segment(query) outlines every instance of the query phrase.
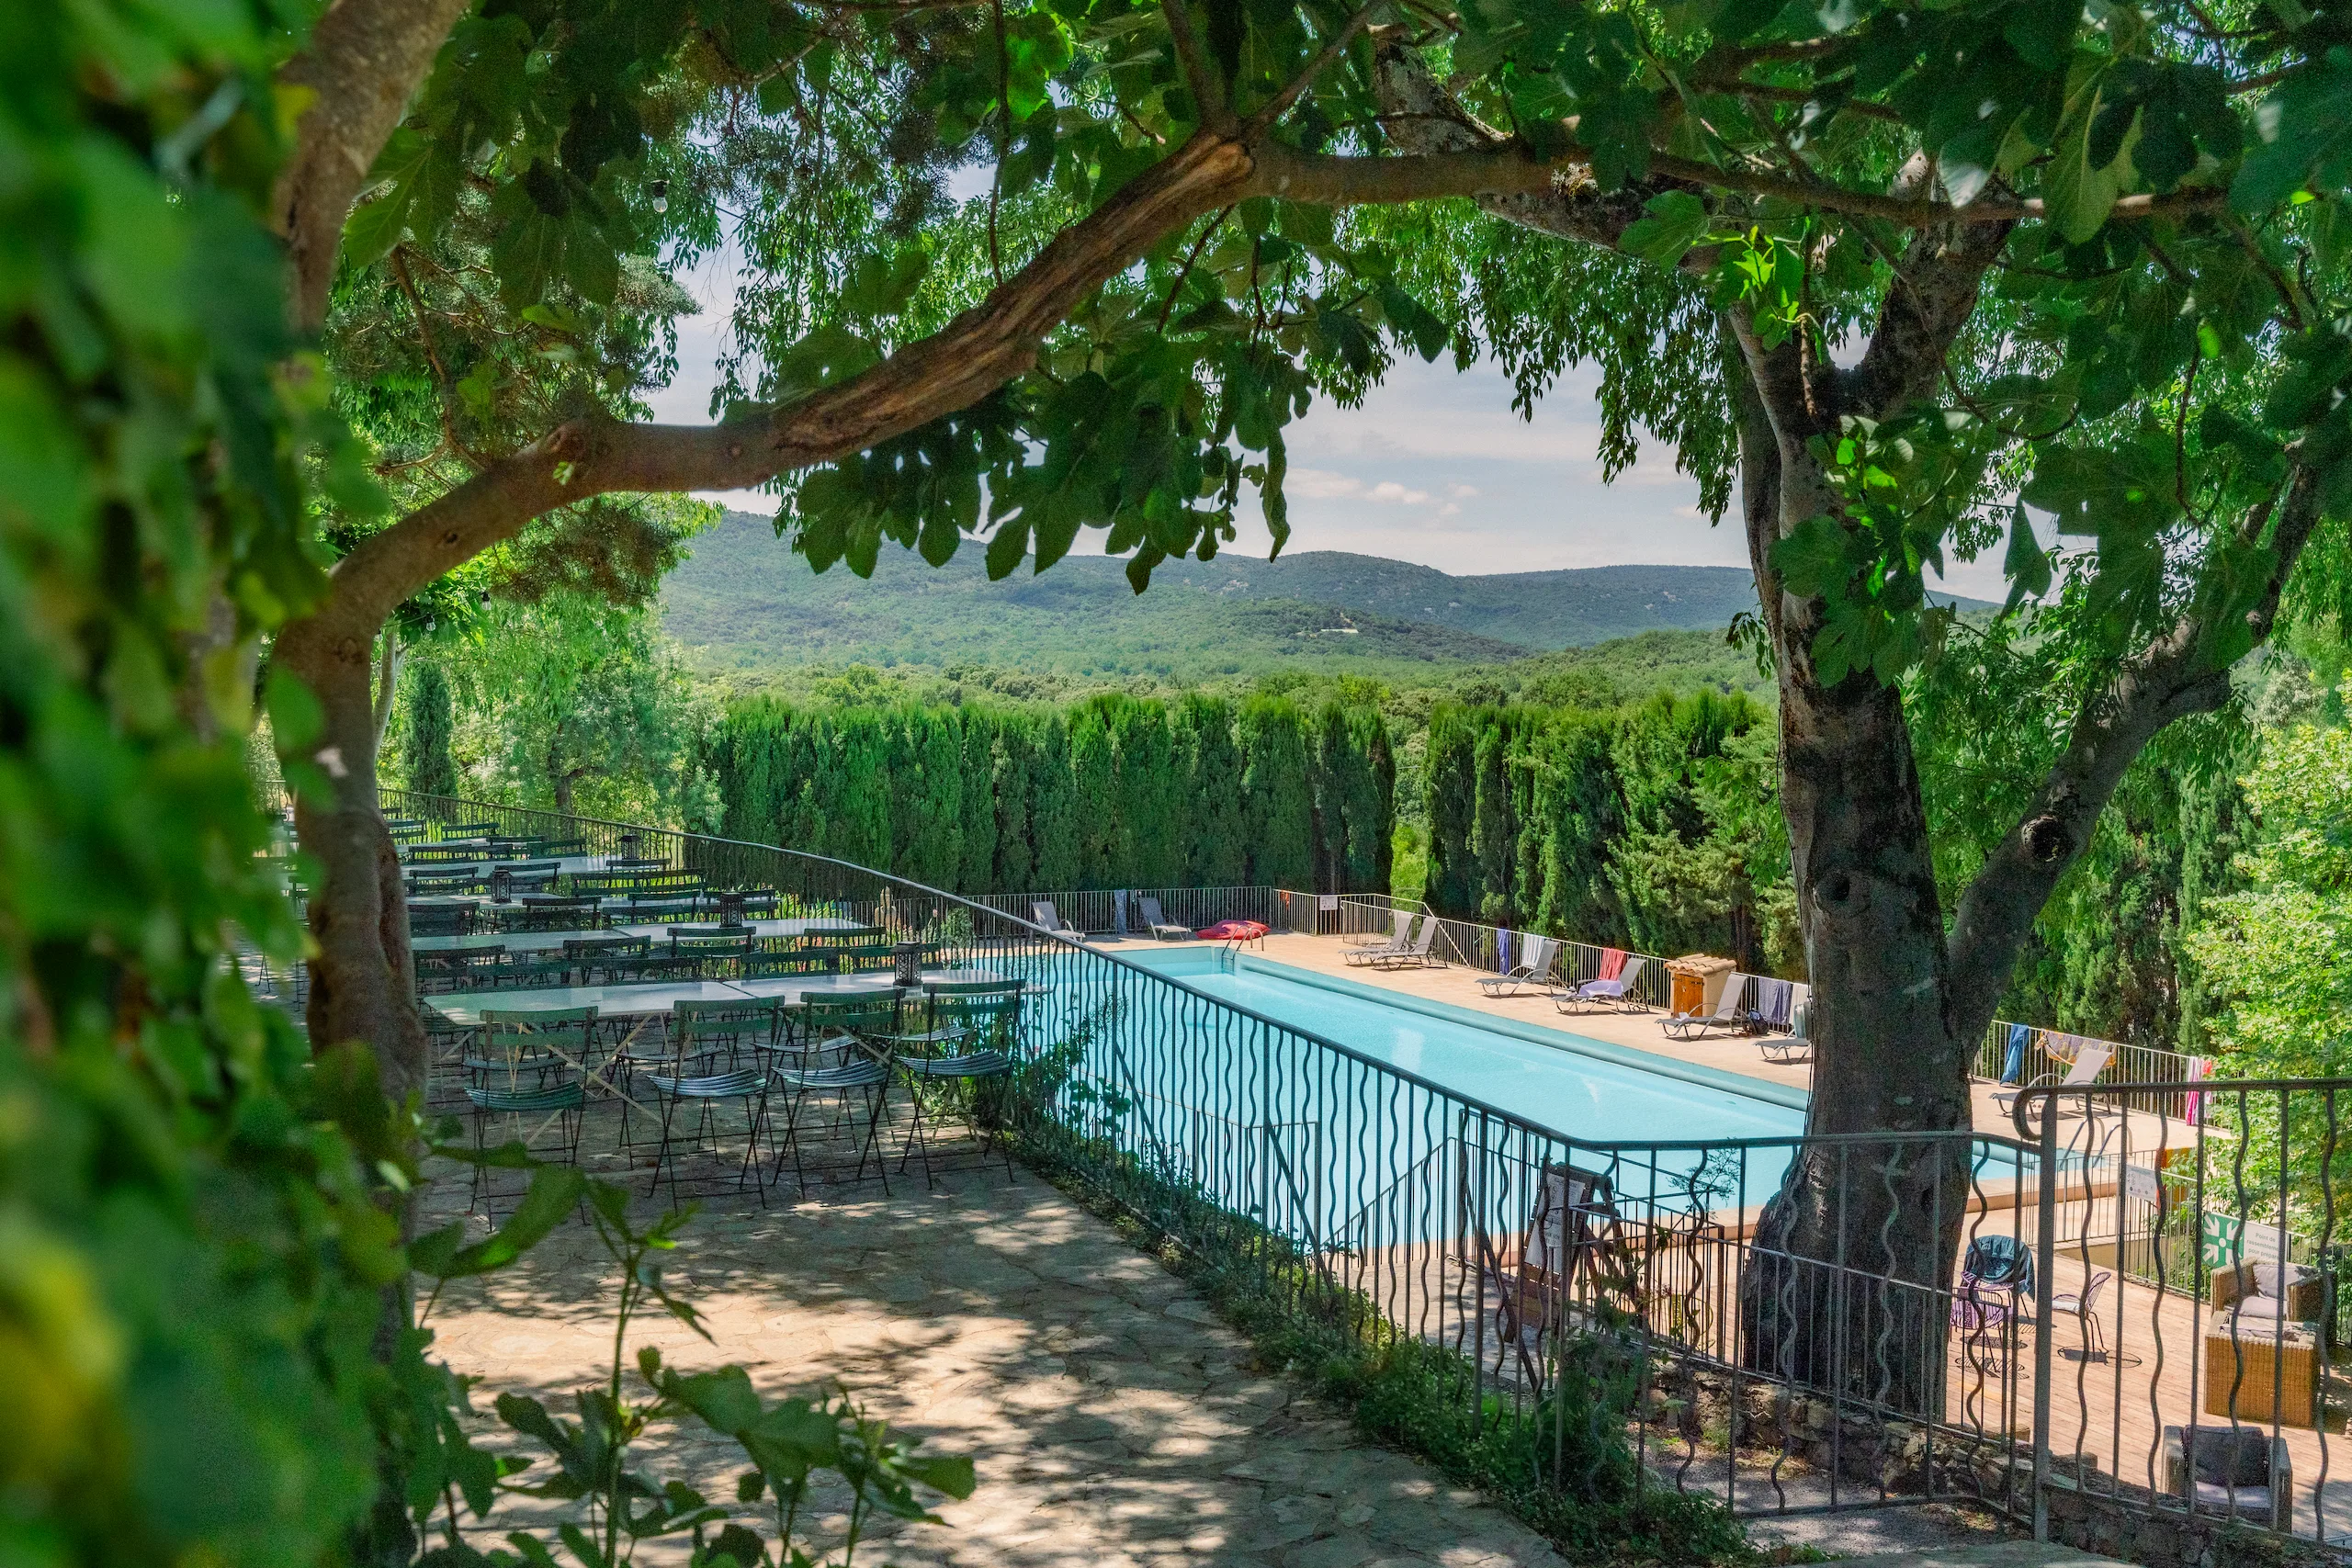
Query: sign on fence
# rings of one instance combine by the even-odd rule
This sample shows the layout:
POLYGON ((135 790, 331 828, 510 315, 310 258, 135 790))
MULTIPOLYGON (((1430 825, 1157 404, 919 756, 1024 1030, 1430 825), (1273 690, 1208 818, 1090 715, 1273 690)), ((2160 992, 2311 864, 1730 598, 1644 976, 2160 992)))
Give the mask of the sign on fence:
POLYGON ((2289 1239, 2281 1227, 2263 1224, 2245 1224, 2228 1213, 2208 1211, 2202 1213, 2199 1229, 2199 1264, 2208 1269, 2220 1269, 2243 1261, 2264 1263, 2284 1261, 2289 1239))

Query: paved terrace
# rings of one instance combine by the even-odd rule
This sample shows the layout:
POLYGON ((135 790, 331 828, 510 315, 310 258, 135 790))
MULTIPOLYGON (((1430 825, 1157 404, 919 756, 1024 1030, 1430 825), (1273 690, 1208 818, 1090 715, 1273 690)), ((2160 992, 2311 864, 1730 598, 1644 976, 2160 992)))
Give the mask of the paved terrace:
MULTIPOLYGON (((1254 1370, 1246 1344, 1175 1278, 1059 1191, 1025 1171, 1010 1184, 1001 1166, 948 1176, 929 1194, 916 1174, 887 1196, 871 1181, 803 1202, 772 1192, 770 1209, 728 1196, 695 1221, 667 1272, 671 1284, 706 1314, 712 1344, 657 1313, 631 1337, 686 1370, 740 1361, 769 1399, 837 1381, 934 1451, 974 1455, 980 1485, 969 1502, 942 1506, 946 1528, 883 1523, 863 1558, 913 1568, 960 1563, 1001 1568, 1125 1568, 1208 1562, 1284 1568, 1562 1568, 1551 1547, 1520 1524, 1408 1459, 1368 1444, 1288 1380, 1254 1370)), ((430 1320, 439 1353, 459 1371, 483 1373, 477 1437, 503 1432, 486 1414, 496 1392, 529 1392, 568 1415, 572 1390, 601 1379, 611 1349, 611 1267, 587 1228, 572 1224, 501 1275, 449 1289, 430 1320)), ((684 1474, 712 1496, 731 1496, 741 1450, 695 1428, 647 1448, 649 1473, 684 1474)), ((486 1548, 536 1506, 521 1499, 479 1534, 486 1548)))

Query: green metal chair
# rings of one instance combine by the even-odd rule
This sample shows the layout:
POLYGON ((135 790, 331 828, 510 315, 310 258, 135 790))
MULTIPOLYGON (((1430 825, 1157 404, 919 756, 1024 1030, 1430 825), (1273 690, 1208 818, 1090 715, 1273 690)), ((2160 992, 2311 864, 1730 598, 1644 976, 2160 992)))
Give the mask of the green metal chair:
MULTIPOLYGON (((902 1172, 910 1157, 921 1155, 928 1187, 935 1185, 930 1130, 947 1108, 961 1100, 965 1122, 986 1152, 992 1132, 1001 1134, 1003 1116, 1000 1090, 987 1087, 1010 1081, 1017 1060, 1023 986, 1021 982, 940 982, 925 987, 925 1029, 922 1034, 901 1036, 892 1042, 895 1065, 908 1078, 910 1118, 900 1163, 902 1172)), ((1001 1135, 995 1139, 1010 1181, 1015 1179, 1008 1147, 1001 1135)))
POLYGON ((797 949, 778 950, 754 948, 741 962, 741 977, 751 979, 796 976, 830 975, 837 972, 837 960, 831 953, 820 950, 797 949))
POLYGON ((407 910, 411 937, 444 937, 468 934, 474 928, 475 909, 470 902, 421 907, 412 904, 407 910))
POLYGON ((518 931, 580 931, 600 929, 605 922, 600 904, 594 898, 528 895, 506 906, 491 906, 488 909, 502 930, 518 931))
POLYGON ((547 989, 571 987, 576 970, 572 961, 559 951, 539 950, 529 953, 512 955, 507 963, 493 974, 496 989, 547 989))
POLYGON ((545 1089, 575 1075, 581 1079, 605 1067, 596 1052, 600 1040, 598 1010, 593 1006, 564 1010, 483 1009, 473 1048, 461 1064, 470 1076, 473 1087, 518 1090, 528 1077, 533 1088, 545 1089))
POLYGON ((419 996, 440 995, 497 988, 499 972, 505 967, 508 956, 503 945, 491 939, 482 942, 448 950, 414 953, 413 959, 419 996))
MULTIPOLYGON (((469 1085, 466 1092, 473 1109, 474 1146, 478 1155, 488 1152, 488 1128, 493 1121, 503 1117, 515 1133, 515 1138, 538 1156, 544 1147, 539 1134, 552 1125, 563 1162, 577 1168, 585 1101, 584 1085, 577 1079, 536 1089, 501 1089, 469 1085)), ((497 1221, 492 1167, 478 1160, 474 1166, 469 1208, 470 1213, 478 1208, 494 1225, 497 1221)))
POLYGON ((850 1180, 860 1180, 870 1157, 888 1194, 888 1173, 880 1141, 892 1075, 888 1037, 898 1025, 899 998, 895 988, 808 1000, 788 1018, 789 1035, 771 1079, 786 1095, 785 1130, 776 1142, 775 1167, 778 1179, 789 1156, 803 1197, 808 1188, 808 1142, 813 1131, 810 1101, 831 1099, 835 1106, 830 1131, 837 1135, 846 1124, 856 1135, 857 1162, 850 1180))

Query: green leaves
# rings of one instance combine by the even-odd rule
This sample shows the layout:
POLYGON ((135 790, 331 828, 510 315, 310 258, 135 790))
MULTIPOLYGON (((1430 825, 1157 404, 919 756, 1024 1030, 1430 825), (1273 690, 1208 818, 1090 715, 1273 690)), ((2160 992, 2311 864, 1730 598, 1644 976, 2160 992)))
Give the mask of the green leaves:
POLYGON ((1667 267, 1678 265, 1684 254, 1707 238, 1713 223, 1702 201, 1688 191, 1672 190, 1653 197, 1645 203, 1645 217, 1628 226, 1619 240, 1621 249, 1667 267))
POLYGON ((2009 536, 2002 569, 2011 586, 2002 614, 2014 615, 2023 601, 2038 598, 2048 591, 2052 577, 2049 557, 2040 547, 2022 502, 2013 505, 2009 536))
POLYGON ((2303 188, 2324 191, 2339 197, 2352 171, 2352 49, 2339 42, 2281 83, 2256 108, 2253 127, 2256 141, 2232 183, 2229 199, 2233 209, 2247 216, 2271 211, 2303 188))
POLYGON ((576 1210, 586 1189, 586 1178, 573 1167, 536 1164, 520 1144, 510 1144, 493 1152, 481 1162, 512 1168, 532 1168, 526 1194, 504 1224, 491 1235, 469 1245, 464 1241, 468 1226, 461 1221, 417 1238, 408 1248, 410 1265, 420 1274, 441 1280, 481 1274, 505 1267, 540 1241, 576 1210))
POLYGON ((2070 76, 2065 108, 2041 184, 2048 219, 2071 243, 2082 243, 2101 229, 2119 195, 2133 178, 2128 161, 2137 125, 2128 108, 2122 113, 2103 112, 2108 80, 2102 62, 2084 55, 2070 76), (2101 129, 2112 134, 2095 135, 2101 129))

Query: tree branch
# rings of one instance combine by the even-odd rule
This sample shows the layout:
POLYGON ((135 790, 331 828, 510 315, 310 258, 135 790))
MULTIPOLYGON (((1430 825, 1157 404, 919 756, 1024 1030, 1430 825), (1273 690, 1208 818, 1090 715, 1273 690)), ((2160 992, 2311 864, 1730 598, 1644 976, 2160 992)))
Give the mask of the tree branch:
POLYGON ((1927 231, 1916 236, 1894 264, 1894 279, 1883 297, 1865 352, 1855 368, 1834 377, 1842 411, 1882 421, 1927 395, 1933 389, 1952 344, 1975 311, 1982 277, 2004 248, 2012 225, 2002 223, 1927 231))
POLYGON ((1340 58, 1370 24, 1373 13, 1384 0, 1368 0, 1348 20, 1341 29, 1318 51, 1283 88, 1245 121, 1245 130, 1253 133, 1261 131, 1281 117, 1306 91, 1323 72, 1340 58))
POLYGON ((469 8, 470 0, 334 0, 313 28, 306 49, 281 70, 280 82, 313 95, 298 125, 295 150, 281 171, 273 193, 273 225, 287 245, 290 317, 303 332, 316 332, 323 321, 344 222, 379 153, 429 72, 451 28, 469 8))
MULTIPOLYGON (((2074 722, 2066 749, 2050 770, 2016 827, 1991 853, 1961 900, 1949 944, 1954 1003, 1963 1035, 1985 1027, 2007 982, 2018 950, 2052 891, 2089 843, 2098 819, 2133 761, 2159 731, 2177 718, 2220 708, 2229 697, 2229 669, 2212 664, 2206 651, 2205 621, 2192 611, 2122 665, 2110 683, 2087 700, 2074 722)), ((2321 518, 2318 473, 2299 460, 2293 464, 2276 507, 2272 570, 2245 621, 2257 645, 2269 636, 2286 582, 2321 518)), ((2265 507, 2240 532, 2258 538, 2270 510, 2265 507)))
POLYGON ((1203 44, 1190 17, 1186 0, 1160 0, 1181 72, 1198 106, 1202 128, 1230 131, 1233 121, 1223 82, 1208 61, 1203 44))
MULTIPOLYGON (((1374 85, 1389 141, 1402 152, 1419 156, 1504 153, 1512 144, 1511 137, 1479 121, 1438 81, 1419 51, 1396 32, 1384 28, 1376 33, 1374 85)), ((1611 249, 1625 228, 1643 216, 1642 205, 1657 187, 1645 185, 1603 194, 1583 164, 1566 164, 1550 169, 1548 181, 1536 189, 1491 190, 1475 195, 1476 203, 1488 213, 1530 229, 1611 249)))

